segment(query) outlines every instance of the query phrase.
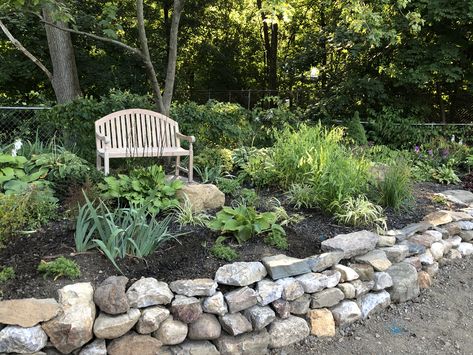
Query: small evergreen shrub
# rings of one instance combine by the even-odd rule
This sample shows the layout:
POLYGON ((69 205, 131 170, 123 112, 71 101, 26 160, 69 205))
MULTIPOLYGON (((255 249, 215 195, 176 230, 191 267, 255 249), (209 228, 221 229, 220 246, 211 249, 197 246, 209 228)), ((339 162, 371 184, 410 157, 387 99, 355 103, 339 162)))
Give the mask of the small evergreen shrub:
POLYGON ((368 141, 366 135, 365 130, 361 122, 358 111, 356 111, 353 118, 348 122, 347 127, 347 136, 354 141, 355 144, 362 145, 367 145, 368 141))
POLYGON ((226 239, 225 237, 221 236, 216 239, 216 240, 210 251, 216 258, 224 260, 230 262, 236 260, 239 256, 239 255, 235 249, 227 245, 223 244, 223 243, 226 239))
POLYGON ((80 277, 80 270, 78 265, 75 261, 65 258, 61 256, 61 257, 49 262, 42 260, 38 266, 38 271, 43 274, 45 278, 50 276, 56 280, 61 277, 66 277, 72 279, 80 277))

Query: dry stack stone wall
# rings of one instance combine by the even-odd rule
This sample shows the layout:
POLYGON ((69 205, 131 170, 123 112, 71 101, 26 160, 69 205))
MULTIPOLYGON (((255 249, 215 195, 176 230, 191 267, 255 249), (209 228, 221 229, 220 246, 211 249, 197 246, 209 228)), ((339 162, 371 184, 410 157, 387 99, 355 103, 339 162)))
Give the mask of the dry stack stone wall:
POLYGON ((59 299, 29 299, 4 301, 0 303, 0 321, 3 325, 0 335, 0 353, 46 353, 54 349, 64 354, 71 353, 83 355, 160 354, 265 354, 269 349, 282 347, 301 340, 311 334, 318 337, 330 337, 335 335, 336 327, 342 327, 367 317, 393 303, 404 302, 418 296, 420 289, 429 287, 441 264, 451 259, 463 258, 473 253, 473 207, 456 211, 440 211, 430 214, 421 222, 381 235, 367 231, 363 231, 337 236, 322 243, 323 254, 300 259, 279 255, 264 258, 261 262, 237 262, 225 265, 218 269, 213 279, 178 280, 168 284, 152 278, 142 278, 127 288, 128 280, 125 276, 114 276, 105 280, 94 289, 90 283, 71 284, 59 290, 59 299))

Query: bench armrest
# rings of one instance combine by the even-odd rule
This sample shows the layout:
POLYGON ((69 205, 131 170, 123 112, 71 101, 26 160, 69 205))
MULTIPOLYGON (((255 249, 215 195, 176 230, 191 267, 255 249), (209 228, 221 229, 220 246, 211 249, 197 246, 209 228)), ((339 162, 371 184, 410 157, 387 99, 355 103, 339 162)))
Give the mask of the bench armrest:
POLYGON ((103 141, 105 145, 105 147, 108 147, 110 145, 111 141, 109 137, 107 137, 104 135, 97 132, 94 134, 96 135, 96 139, 99 140, 103 141))
POLYGON ((189 142, 189 143, 193 143, 195 142, 195 138, 194 136, 190 136, 184 135, 179 132, 176 132, 176 137, 179 139, 185 140, 189 142))

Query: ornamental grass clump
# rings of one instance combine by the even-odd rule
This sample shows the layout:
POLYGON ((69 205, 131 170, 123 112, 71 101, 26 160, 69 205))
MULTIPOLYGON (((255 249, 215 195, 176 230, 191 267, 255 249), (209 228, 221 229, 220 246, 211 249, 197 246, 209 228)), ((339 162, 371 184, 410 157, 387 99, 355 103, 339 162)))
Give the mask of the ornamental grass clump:
POLYGON ((408 207, 414 199, 412 190, 411 173, 411 169, 407 162, 403 160, 398 160, 394 165, 389 166, 383 179, 379 179, 376 184, 376 190, 378 198, 378 203, 385 207, 390 207, 397 211, 408 207))
POLYGON ((290 199, 295 205, 312 208, 316 207, 333 212, 336 205, 347 199, 367 192, 369 179, 368 170, 368 162, 363 158, 354 156, 342 142, 344 135, 343 128, 326 129, 320 123, 314 126, 301 125, 297 130, 287 128, 277 135, 277 139, 272 151, 272 157, 274 165, 274 172, 277 176, 276 180, 282 188, 289 192, 290 199))

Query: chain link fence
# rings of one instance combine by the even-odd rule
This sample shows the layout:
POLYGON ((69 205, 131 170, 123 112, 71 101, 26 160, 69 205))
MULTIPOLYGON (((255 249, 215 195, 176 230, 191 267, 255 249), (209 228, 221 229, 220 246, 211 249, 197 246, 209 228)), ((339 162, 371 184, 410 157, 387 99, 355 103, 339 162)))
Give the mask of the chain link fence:
POLYGON ((38 139, 45 142, 53 138, 54 132, 47 132, 41 129, 40 115, 44 110, 48 110, 50 107, 10 107, 0 106, 0 144, 3 145, 13 143, 15 139, 21 138, 23 140, 34 140, 38 135, 38 139))

